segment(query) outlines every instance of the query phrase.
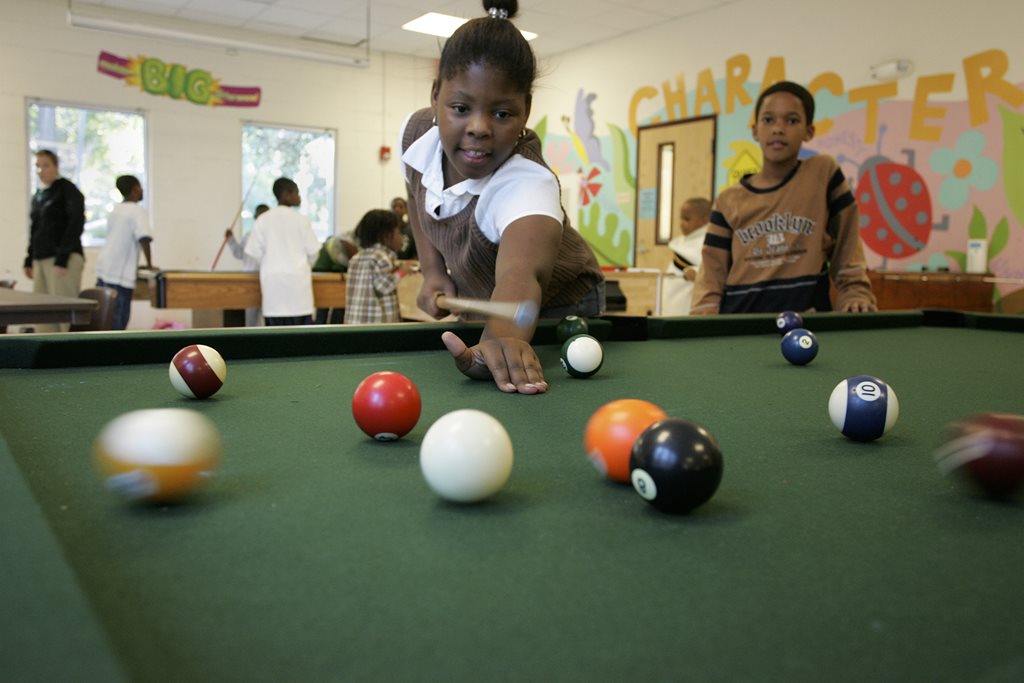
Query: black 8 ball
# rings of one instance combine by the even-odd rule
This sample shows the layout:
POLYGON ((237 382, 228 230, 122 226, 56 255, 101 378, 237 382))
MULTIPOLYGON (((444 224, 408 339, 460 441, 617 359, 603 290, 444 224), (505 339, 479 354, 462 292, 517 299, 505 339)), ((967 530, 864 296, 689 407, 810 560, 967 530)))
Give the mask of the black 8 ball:
POLYGON ((693 422, 678 418, 665 418, 653 424, 642 432, 633 445, 630 460, 631 481, 638 494, 659 510, 675 513, 687 512, 707 502, 718 489, 723 473, 723 458, 718 442, 708 430, 693 422))

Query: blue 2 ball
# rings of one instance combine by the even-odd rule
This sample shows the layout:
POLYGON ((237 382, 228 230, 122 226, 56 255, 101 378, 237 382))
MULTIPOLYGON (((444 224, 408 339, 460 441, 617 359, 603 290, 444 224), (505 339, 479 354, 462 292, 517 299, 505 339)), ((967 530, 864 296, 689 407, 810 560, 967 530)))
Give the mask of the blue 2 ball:
POLYGON ((778 330, 781 335, 785 335, 792 330, 799 328, 803 328, 804 324, 801 314, 791 311, 785 311, 776 316, 776 325, 778 330))
POLYGON ((791 363, 795 365, 805 365, 809 363, 817 356, 819 349, 818 341, 813 333, 803 328, 796 328, 786 333, 781 342, 781 350, 784 357, 791 363))

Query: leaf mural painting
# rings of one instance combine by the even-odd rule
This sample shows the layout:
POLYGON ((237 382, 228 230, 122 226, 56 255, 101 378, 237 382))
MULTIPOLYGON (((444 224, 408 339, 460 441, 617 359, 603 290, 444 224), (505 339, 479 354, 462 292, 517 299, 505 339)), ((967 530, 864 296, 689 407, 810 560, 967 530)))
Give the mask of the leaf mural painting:
MULTIPOLYGON (((1009 229, 1008 220, 1004 217, 994 226, 990 236, 988 228, 988 220, 976 205, 972 212, 972 216, 968 226, 968 239, 988 240, 988 250, 986 258, 986 265, 990 264, 994 258, 1002 252, 1009 242, 1009 229)), ((967 272, 966 253, 962 251, 949 250, 944 252, 945 256, 958 265, 960 272, 967 272)))
POLYGON ((1005 195, 1008 205, 1020 224, 1024 225, 1024 115, 1014 112, 1003 106, 998 106, 1002 117, 1004 146, 1003 151, 1003 183, 1005 195))

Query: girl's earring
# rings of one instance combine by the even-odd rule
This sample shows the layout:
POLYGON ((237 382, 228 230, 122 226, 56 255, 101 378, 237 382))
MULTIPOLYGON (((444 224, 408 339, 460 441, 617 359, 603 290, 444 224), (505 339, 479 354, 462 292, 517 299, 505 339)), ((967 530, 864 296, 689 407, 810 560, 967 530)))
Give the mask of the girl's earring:
POLYGON ((526 137, 528 133, 527 129, 523 128, 519 134, 519 138, 522 139, 526 137))

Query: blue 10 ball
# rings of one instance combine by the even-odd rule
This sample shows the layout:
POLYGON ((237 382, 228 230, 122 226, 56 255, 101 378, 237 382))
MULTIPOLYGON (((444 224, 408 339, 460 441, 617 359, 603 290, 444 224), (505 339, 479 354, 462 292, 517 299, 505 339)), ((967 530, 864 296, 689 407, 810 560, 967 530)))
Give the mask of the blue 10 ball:
POLYGON ((899 414, 899 402, 895 392, 888 384, 879 378, 867 375, 859 375, 845 379, 836 386, 830 396, 828 405, 830 417, 833 423, 841 433, 852 440, 864 442, 875 440, 887 433, 897 421, 899 414))
POLYGON ((809 363, 818 355, 819 345, 815 335, 811 332, 803 328, 796 328, 786 333, 781 342, 781 350, 784 357, 791 363, 795 365, 805 365, 809 363))

